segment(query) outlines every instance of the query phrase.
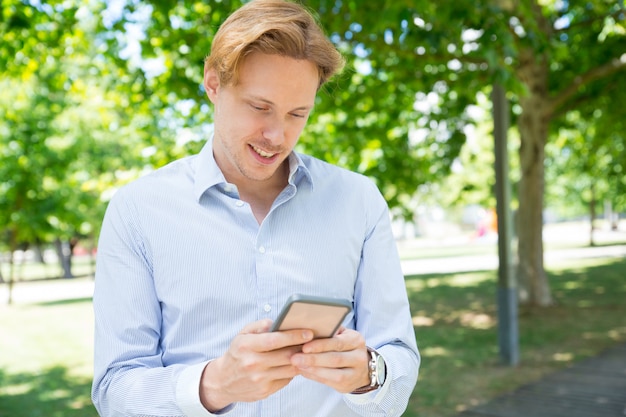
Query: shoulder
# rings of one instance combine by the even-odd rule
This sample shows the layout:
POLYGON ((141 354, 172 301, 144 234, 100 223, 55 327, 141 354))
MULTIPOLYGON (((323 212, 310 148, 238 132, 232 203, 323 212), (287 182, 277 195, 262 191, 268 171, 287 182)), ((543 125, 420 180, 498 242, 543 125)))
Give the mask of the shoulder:
POLYGON ((314 187, 323 186, 332 186, 341 189, 354 189, 355 187, 363 192, 369 192, 379 193, 375 182, 370 178, 364 175, 324 161, 309 155, 298 154, 307 168, 310 172, 314 187))
POLYGON ((313 186, 313 193, 327 201, 333 201, 337 204, 353 210, 357 207, 363 212, 380 213, 388 209, 387 203, 377 186, 374 180, 364 175, 329 163, 308 155, 299 155, 309 171, 313 186))
POLYGON ((155 199, 174 197, 186 191, 191 191, 194 179, 194 166, 193 162, 197 156, 194 155, 171 162, 164 166, 150 172, 124 185, 116 190, 111 202, 118 201, 124 201, 131 204, 136 205, 148 204, 155 199))

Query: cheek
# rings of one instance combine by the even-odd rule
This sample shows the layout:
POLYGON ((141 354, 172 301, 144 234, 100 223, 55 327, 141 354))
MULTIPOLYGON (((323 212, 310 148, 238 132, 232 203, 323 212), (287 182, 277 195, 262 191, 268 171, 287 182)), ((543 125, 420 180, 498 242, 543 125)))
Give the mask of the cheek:
POLYGON ((261 130, 262 125, 257 117, 245 113, 245 109, 243 112, 241 110, 237 111, 230 109, 229 110, 222 108, 221 121, 221 125, 235 137, 256 135, 254 134, 261 130))
POLYGON ((291 125, 289 127, 288 133, 287 133, 289 140, 295 143, 298 139, 303 130, 306 125, 307 119, 303 119, 305 120, 299 120, 291 125))

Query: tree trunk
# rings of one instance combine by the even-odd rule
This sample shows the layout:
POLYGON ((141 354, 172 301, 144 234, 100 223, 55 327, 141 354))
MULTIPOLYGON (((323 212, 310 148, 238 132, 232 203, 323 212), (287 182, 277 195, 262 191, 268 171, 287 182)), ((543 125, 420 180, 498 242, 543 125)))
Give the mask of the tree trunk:
POLYGON ((16 238, 15 239, 16 234, 14 230, 9 229, 9 273, 7 285, 8 285, 8 298, 7 302, 10 306, 13 302, 13 289, 15 278, 14 253, 17 249, 16 238))
POLYGON ((518 276, 520 288, 520 302, 541 306, 550 306, 553 301, 544 267, 542 230, 543 224, 544 168, 545 144, 548 136, 549 112, 549 101, 547 81, 548 68, 544 57, 536 56, 533 51, 527 51, 521 57, 518 72, 520 78, 528 88, 528 94, 520 98, 522 112, 518 120, 521 139, 520 153, 521 177, 519 184, 519 206, 517 222, 518 238, 518 276))
POLYGON ((607 223, 611 231, 617 231, 618 229, 619 217, 619 213, 614 213, 612 203, 608 198, 604 203, 604 216, 607 223))
POLYGON ((590 208, 590 229, 589 244, 591 247, 595 246, 594 237, 595 226, 594 222, 596 217, 596 207, 595 186, 591 182, 590 189, 591 196, 589 210, 590 208))
POLYGON ((71 247, 69 241, 63 241, 58 238, 55 241, 55 246, 57 253, 58 258, 63 271, 63 278, 74 278, 71 269, 71 247))
POLYGON ((13 253, 14 248, 9 249, 11 250, 9 261, 9 267, 8 290, 8 298, 7 302, 10 306, 13 302, 13 288, 15 279, 14 278, 15 271, 14 268, 14 257, 13 253))
POLYGON ((34 257, 35 255, 35 261, 41 264, 45 264, 45 261, 42 246, 43 246, 43 242, 42 242, 37 238, 33 247, 34 257))

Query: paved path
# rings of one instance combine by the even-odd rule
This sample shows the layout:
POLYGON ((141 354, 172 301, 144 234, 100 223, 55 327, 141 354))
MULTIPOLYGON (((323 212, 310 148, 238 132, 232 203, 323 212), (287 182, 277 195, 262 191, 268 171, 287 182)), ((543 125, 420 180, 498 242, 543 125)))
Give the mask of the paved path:
POLYGON ((458 417, 621 417, 626 415, 626 343, 608 350, 599 355, 577 363, 570 367, 547 376, 537 382, 525 385, 508 394, 458 414, 458 417))
MULTIPOLYGON (((94 282, 90 276, 85 278, 61 279, 38 281, 26 281, 16 283, 13 288, 13 304, 22 304, 88 298, 92 297, 94 282)), ((484 255, 458 256, 440 258, 434 258, 407 260, 402 261, 402 271, 406 275, 459 272, 466 272, 482 270, 495 270, 498 266, 498 258, 496 254, 484 255)), ((612 257, 621 258, 626 257, 626 245, 590 247, 546 251, 544 255, 546 264, 562 260, 601 257, 612 257)), ((6 284, 0 284, 0 304, 4 304, 8 298, 8 288, 6 284)))
MULTIPOLYGON (((90 277, 84 278, 60 279, 54 279, 38 281, 28 281, 18 282, 13 285, 12 298, 13 304, 23 304, 40 303, 90 298, 93 294, 94 280, 90 277)), ((7 284, 0 284, 0 304, 6 304, 9 293, 7 284)))
MULTIPOLYGON (((406 260, 402 262, 403 274, 408 275, 438 273, 463 272, 467 272, 483 270, 494 270, 498 268, 498 257, 495 253, 490 255, 474 255, 437 258, 406 260)), ((626 245, 615 245, 613 246, 606 246, 575 248, 546 251, 544 254, 544 260, 548 267, 550 263, 570 259, 597 258, 622 258, 626 257, 626 245)))

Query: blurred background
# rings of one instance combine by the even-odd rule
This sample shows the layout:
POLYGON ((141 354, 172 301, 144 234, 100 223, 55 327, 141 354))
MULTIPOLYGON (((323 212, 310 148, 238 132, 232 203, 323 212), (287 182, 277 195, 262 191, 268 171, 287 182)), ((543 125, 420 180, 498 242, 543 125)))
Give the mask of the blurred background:
MULTIPOLYGON (((390 205, 424 364, 407 416, 450 416, 543 375, 626 340, 626 56, 626 15, 623 2, 612 0, 459 0, 444 3, 421 0, 305 0, 348 61, 345 71, 323 88, 297 149, 368 176, 376 182, 390 205), (521 361, 513 368, 501 364, 497 337, 498 223, 510 227, 514 280, 520 291, 519 328, 521 361), (496 183, 496 157, 505 159, 502 182, 496 183), (499 119, 504 135, 493 135, 499 119)), ((0 1, 0 410, 0 416, 96 416, 90 401, 92 330, 91 296, 100 225, 107 203, 119 187, 176 159, 198 152, 212 131, 212 110, 202 88, 203 62, 217 27, 242 1, 220 0, 4 0, 0 1)))

